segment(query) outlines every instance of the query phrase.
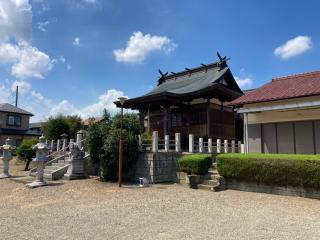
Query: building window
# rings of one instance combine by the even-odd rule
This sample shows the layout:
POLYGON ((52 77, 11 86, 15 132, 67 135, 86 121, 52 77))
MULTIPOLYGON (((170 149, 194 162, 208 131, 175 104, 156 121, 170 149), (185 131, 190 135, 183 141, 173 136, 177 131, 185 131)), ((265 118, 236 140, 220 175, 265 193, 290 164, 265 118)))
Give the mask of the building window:
POLYGON ((172 113, 170 114, 171 116, 171 127, 180 127, 184 125, 184 121, 182 113, 172 113))
POLYGON ((21 124, 21 116, 8 115, 7 118, 7 125, 10 126, 19 126, 20 128, 21 124))

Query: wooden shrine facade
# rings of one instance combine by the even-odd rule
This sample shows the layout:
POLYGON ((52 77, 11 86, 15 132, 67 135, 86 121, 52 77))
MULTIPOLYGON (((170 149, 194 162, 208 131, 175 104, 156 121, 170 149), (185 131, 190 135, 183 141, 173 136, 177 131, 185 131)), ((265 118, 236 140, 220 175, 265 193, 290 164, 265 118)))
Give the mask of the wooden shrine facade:
MULTIPOLYGON (((173 137, 176 132, 181 133, 182 139, 186 139, 189 134, 193 134, 197 137, 210 137, 214 139, 235 139, 235 114, 232 107, 227 103, 237 98, 243 94, 226 63, 224 58, 218 62, 186 70, 178 73, 164 74, 160 71, 161 76, 158 81, 158 86, 153 90, 147 94, 140 97, 129 99, 124 103, 124 108, 134 109, 139 111, 141 131, 146 132, 158 131, 161 138, 167 134, 173 137)), ((119 108, 121 103, 114 102, 119 108)))

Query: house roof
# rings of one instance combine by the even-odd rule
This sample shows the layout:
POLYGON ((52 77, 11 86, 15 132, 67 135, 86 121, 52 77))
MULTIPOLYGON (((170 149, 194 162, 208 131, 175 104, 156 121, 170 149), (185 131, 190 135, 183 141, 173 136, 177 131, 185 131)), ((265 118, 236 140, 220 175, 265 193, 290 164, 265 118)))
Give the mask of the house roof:
POLYGON ((41 128, 44 123, 45 122, 32 122, 34 123, 29 123, 29 129, 32 128, 41 128))
POLYGON ((255 90, 247 93, 231 102, 230 105, 240 105, 252 103, 257 103, 270 101, 287 99, 303 97, 311 96, 320 95, 320 71, 313 71, 315 72, 310 72, 299 74, 282 77, 275 78, 270 82, 255 90))
MULTIPOLYGON (((125 102, 124 107, 131 108, 144 103, 150 104, 152 102, 161 102, 176 99, 186 98, 190 99, 203 96, 204 97, 209 96, 214 97, 219 91, 229 101, 241 96, 243 93, 237 84, 229 68, 226 64, 221 67, 218 62, 191 69, 177 73, 173 73, 169 75, 160 77, 158 86, 147 94, 139 97, 130 99, 125 102)), ((120 106, 119 102, 115 102, 116 106, 120 106)))
POLYGON ((103 117, 97 117, 93 118, 94 117, 86 119, 83 121, 84 126, 89 126, 91 122, 98 123, 102 121, 103 119, 103 117))
POLYGON ((13 105, 6 103, 0 103, 0 112, 5 112, 21 114, 27 115, 34 116, 33 114, 20 108, 16 107, 13 105))

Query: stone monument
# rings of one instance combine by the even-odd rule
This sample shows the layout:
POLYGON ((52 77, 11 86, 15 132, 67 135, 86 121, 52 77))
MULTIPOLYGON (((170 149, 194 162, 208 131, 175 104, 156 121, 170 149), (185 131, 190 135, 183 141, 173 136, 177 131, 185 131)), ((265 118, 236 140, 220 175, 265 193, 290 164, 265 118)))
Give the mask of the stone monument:
POLYGON ((49 147, 46 145, 44 136, 41 136, 39 139, 39 143, 38 143, 34 146, 31 148, 36 150, 36 158, 32 160, 36 163, 37 167, 36 179, 34 182, 27 184, 27 187, 33 188, 47 185, 46 181, 44 179, 44 170, 45 164, 48 160, 49 151, 49 147))
POLYGON ((66 174, 65 173, 64 177, 70 180, 81 179, 85 178, 84 169, 84 155, 85 155, 83 146, 81 149, 79 146, 81 144, 73 142, 71 142, 69 147, 70 149, 69 154, 69 158, 68 163, 70 164, 66 174))
POLYGON ((7 178, 11 177, 10 176, 9 171, 9 161, 12 160, 12 152, 13 148, 10 144, 10 140, 9 138, 5 140, 5 144, 2 146, 0 146, 0 148, 3 152, 3 156, 1 158, 3 161, 3 174, 0 175, 0 179, 7 178))

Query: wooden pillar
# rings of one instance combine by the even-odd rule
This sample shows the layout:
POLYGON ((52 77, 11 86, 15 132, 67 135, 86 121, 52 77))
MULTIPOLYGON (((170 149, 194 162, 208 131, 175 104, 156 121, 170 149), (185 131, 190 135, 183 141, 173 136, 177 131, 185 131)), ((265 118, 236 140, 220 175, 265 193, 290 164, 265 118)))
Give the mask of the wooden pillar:
POLYGON ((166 105, 163 110, 163 136, 167 135, 167 131, 168 127, 167 124, 168 126, 168 109, 166 105))
POLYGON ((190 129, 191 123, 190 125, 191 121, 191 108, 190 110, 191 106, 189 101, 188 103, 188 109, 187 114, 188 112, 187 117, 188 131, 189 135, 190 133, 190 129))
POLYGON ((148 106, 147 117, 147 131, 149 134, 150 130, 150 105, 148 106))
POLYGON ((210 137, 210 129, 211 125, 210 114, 210 99, 207 99, 206 113, 207 115, 207 124, 206 128, 207 126, 206 132, 207 130, 207 137, 210 137))
POLYGON ((223 102, 224 101, 220 100, 221 101, 220 116, 220 123, 221 125, 220 130, 221 128, 220 133, 220 137, 226 138, 224 137, 226 137, 225 134, 224 126, 222 126, 223 124, 223 102))

